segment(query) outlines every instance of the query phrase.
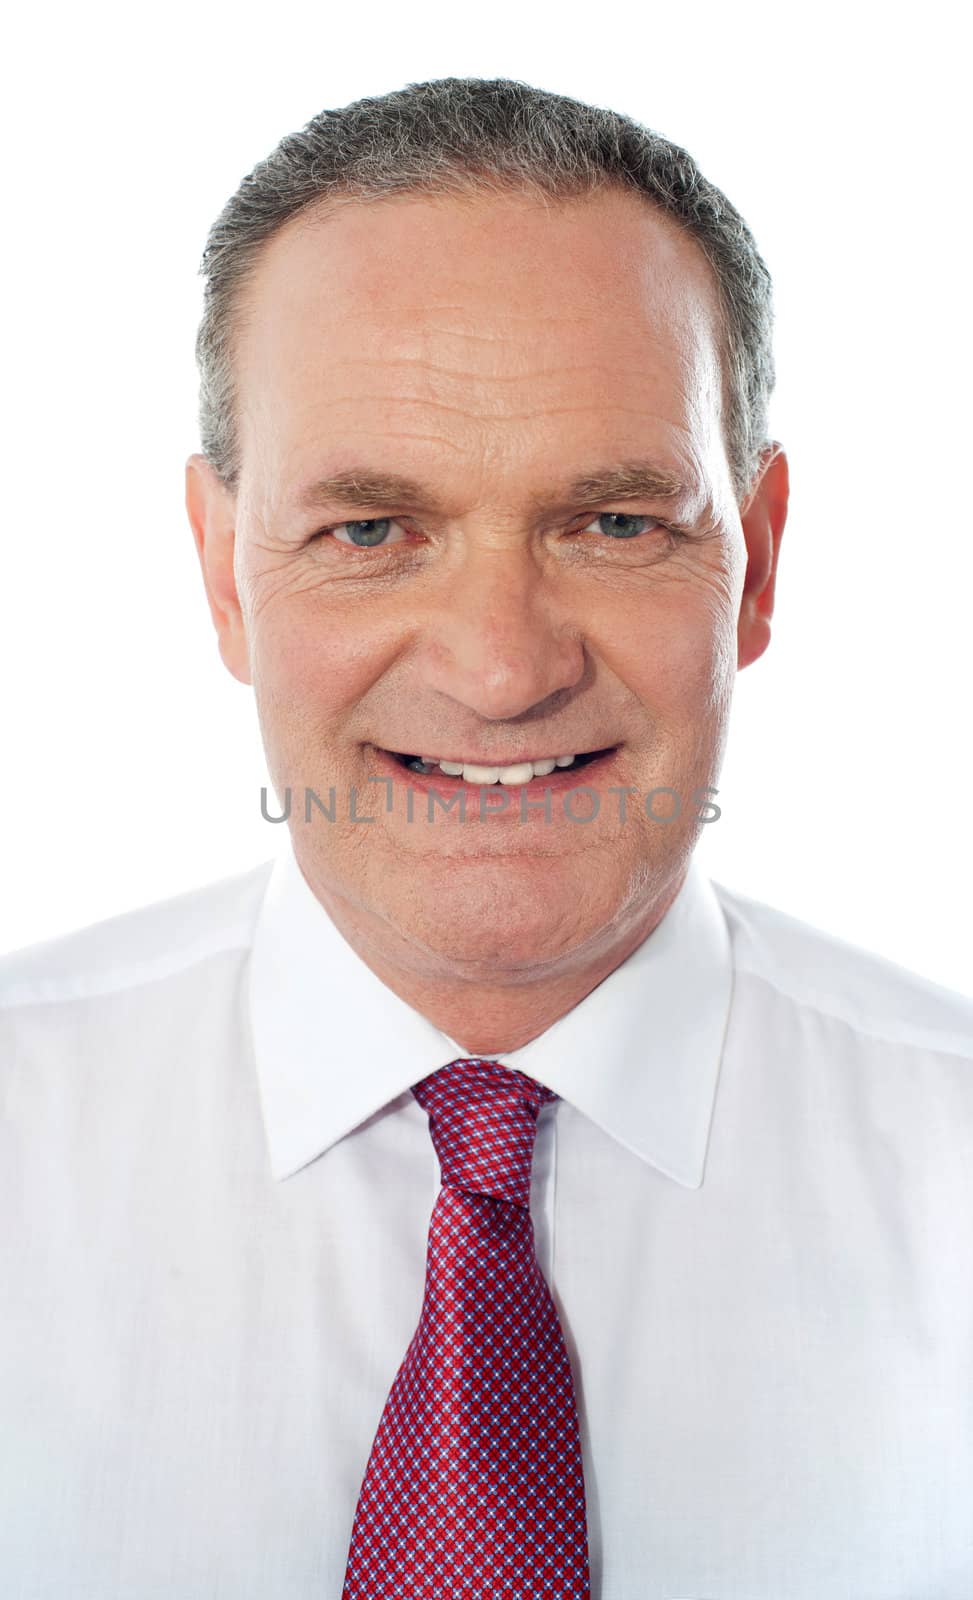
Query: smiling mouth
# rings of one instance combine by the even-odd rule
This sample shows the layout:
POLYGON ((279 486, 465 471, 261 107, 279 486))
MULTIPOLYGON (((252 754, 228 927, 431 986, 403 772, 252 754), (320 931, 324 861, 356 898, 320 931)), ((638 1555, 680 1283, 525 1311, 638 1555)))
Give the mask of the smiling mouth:
MULTIPOLYGON (((444 773, 439 765, 423 762, 420 755, 383 749, 383 753, 391 757, 403 768, 423 776, 435 773, 441 778, 451 778, 458 783, 463 781, 461 775, 444 773)), ((613 746, 576 755, 569 765, 556 767, 550 776, 559 776, 566 773, 572 773, 613 752, 617 747, 613 746)), ((543 778, 536 778, 530 781, 543 781, 543 778)), ((494 763, 502 769, 504 764, 494 763)))

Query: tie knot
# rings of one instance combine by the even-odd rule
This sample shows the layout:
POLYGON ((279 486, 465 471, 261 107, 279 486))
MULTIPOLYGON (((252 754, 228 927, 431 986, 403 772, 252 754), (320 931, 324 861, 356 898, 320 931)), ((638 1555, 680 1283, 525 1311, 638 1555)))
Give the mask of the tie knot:
POLYGON ((461 1058, 449 1063, 412 1087, 413 1094, 428 1114, 431 1138, 440 1161, 442 1184, 529 1206, 531 1169, 538 1113, 542 1105, 559 1098, 555 1093, 516 1070, 483 1058, 461 1058))

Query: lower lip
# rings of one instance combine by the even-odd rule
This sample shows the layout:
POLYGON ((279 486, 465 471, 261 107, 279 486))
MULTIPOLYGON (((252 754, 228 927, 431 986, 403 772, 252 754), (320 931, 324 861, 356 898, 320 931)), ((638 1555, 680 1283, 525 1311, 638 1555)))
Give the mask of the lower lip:
MULTIPOLYGON (((519 795, 524 792, 530 799, 542 803, 545 791, 550 790, 552 796, 588 785, 595 786, 606 776, 619 747, 615 747, 580 767, 556 768, 548 775, 534 777, 527 784, 506 785, 499 783, 479 785, 465 781, 461 776, 449 776, 437 768, 427 774, 422 774, 402 765, 394 756, 377 747, 370 747, 369 752, 378 769, 378 775, 390 777, 399 784, 422 793, 436 793, 447 798, 462 792, 471 798, 484 795, 485 801, 481 808, 483 817, 516 818, 520 815, 519 795), (496 791, 509 796, 507 805, 502 806, 491 798, 496 791)), ((527 819, 539 812, 526 812, 527 819)), ((443 813, 444 818, 454 813, 443 813)))

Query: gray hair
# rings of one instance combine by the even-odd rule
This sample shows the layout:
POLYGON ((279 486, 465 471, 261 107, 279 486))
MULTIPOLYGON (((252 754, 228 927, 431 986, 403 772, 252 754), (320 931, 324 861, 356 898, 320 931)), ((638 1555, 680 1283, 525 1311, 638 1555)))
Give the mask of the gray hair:
POLYGON ((516 190, 554 199, 577 198, 611 185, 638 190, 699 244, 714 272, 723 324, 725 443, 736 495, 745 497, 767 444, 767 410, 774 382, 771 278, 743 218, 682 148, 623 115, 513 80, 450 77, 421 83, 318 113, 301 131, 290 134, 244 178, 211 227, 199 270, 205 276, 204 308, 195 344, 200 380, 199 425, 202 451, 227 487, 236 491, 241 468, 231 350, 244 294, 264 244, 298 213, 326 200, 373 199, 394 194, 516 190))

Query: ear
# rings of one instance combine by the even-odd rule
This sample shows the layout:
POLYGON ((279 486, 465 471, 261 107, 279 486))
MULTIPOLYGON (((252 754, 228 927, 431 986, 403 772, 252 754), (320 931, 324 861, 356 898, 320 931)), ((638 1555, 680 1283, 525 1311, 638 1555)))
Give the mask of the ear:
POLYGON ((780 544, 786 519, 789 493, 789 473, 786 455, 779 444, 773 442, 763 454, 757 477, 740 511, 748 558, 738 621, 738 670, 762 656, 769 643, 780 544))
POLYGON ((236 498, 218 476, 209 462, 199 453, 187 459, 185 501, 201 568, 209 607, 217 634, 220 655, 229 672, 242 683, 251 684, 248 646, 234 572, 236 498))

